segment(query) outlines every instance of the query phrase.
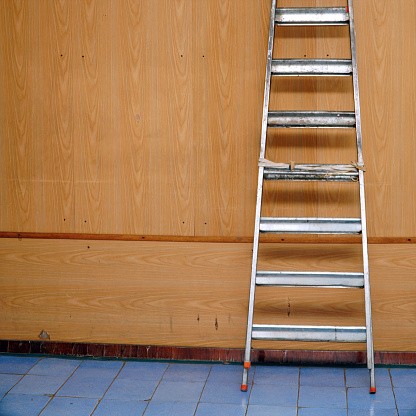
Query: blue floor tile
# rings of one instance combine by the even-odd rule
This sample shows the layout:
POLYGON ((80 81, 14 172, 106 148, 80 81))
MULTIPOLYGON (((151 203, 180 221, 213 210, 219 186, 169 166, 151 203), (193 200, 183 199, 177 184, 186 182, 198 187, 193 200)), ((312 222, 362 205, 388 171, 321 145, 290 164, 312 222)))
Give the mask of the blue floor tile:
POLYGON ((394 388, 395 387, 416 387, 416 368, 408 368, 404 369, 391 369, 390 371, 392 378, 394 388))
MULTIPOLYGON (((346 381, 347 387, 370 387, 370 371, 366 368, 352 368, 345 370, 346 376, 346 381)), ((376 387, 391 387, 391 381, 389 371, 387 368, 376 368, 375 371, 376 387)))
POLYGON ((393 409, 377 409, 371 408, 373 409, 349 409, 348 412, 348 416, 398 416, 397 410, 393 409))
POLYGON ((301 368, 300 375, 300 386, 314 386, 337 387, 345 387, 344 369, 340 368, 324 368, 308 367, 306 368, 301 368))
POLYGON ((268 366, 257 366, 255 370, 254 381, 255 384, 265 384, 288 385, 294 385, 298 386, 299 382, 299 367, 268 366))
POLYGON ((68 379, 68 380, 57 393, 57 396, 63 396, 100 399, 105 393, 109 387, 113 380, 106 378, 96 378, 72 377, 68 379))
MULTIPOLYGON (((241 385, 243 372, 243 365, 213 365, 211 371, 207 380, 208 383, 232 383, 235 385, 241 385)), ((248 384, 252 384, 254 369, 249 371, 248 384)))
POLYGON ((102 400, 94 412, 92 416, 141 416, 146 408, 149 402, 139 401, 102 400))
POLYGON ((169 364, 158 362, 123 362, 119 360, 81 360, 16 356, 0 356, 0 391, 0 416, 118 416, 156 416, 160 415, 179 416, 229 415, 244 416, 416 416, 416 404, 415 369, 403 368, 397 369, 377 368, 376 373, 377 394, 369 395, 369 371, 364 368, 340 368, 268 366, 257 365, 249 371, 249 392, 241 392, 240 388, 243 369, 241 365, 207 364, 169 364), (394 383, 394 395, 390 374, 394 383))
POLYGON ((185 402, 196 403, 199 401, 202 391, 204 387, 204 382, 176 382, 166 381, 162 380, 157 389, 151 401, 158 402, 185 402))
POLYGON ((120 379, 116 379, 108 390, 104 397, 105 399, 114 400, 150 400, 159 382, 156 380, 143 380, 120 379))
POLYGON ((193 416, 198 403, 174 402, 166 402, 164 403, 151 401, 144 414, 144 416, 167 416, 165 415, 174 416, 193 416))
POLYGON ((0 396, 6 393, 23 377, 22 375, 8 374, 0 374, 0 396))
POLYGON ((19 374, 26 374, 40 359, 36 357, 16 356, 0 356, 0 373, 19 374))
POLYGON ((30 395, 9 394, 4 397, 0 403, 0 416, 37 416, 42 410, 51 398, 46 396, 30 395))
POLYGON ((415 416, 416 414, 415 410, 413 409, 411 410, 405 409, 401 410, 399 410, 399 416, 415 416))
POLYGON ((19 382, 9 393, 18 394, 45 395, 54 395, 58 391, 61 386, 67 379, 67 377, 47 376, 29 375, 25 375, 19 382))
POLYGON ((349 388, 347 393, 348 397, 348 409, 396 409, 396 407, 392 389, 385 387, 379 387, 376 394, 369 394, 369 389, 366 387, 360 387, 356 388, 349 388))
POLYGON ((287 386, 265 385, 260 385, 253 385, 249 401, 250 405, 282 406, 286 406, 293 407, 297 406, 298 390, 298 386, 287 386))
POLYGON ((339 387, 331 387, 309 386, 300 386, 299 399, 298 407, 317 408, 331 408, 340 409, 347 408, 346 393, 345 388, 339 387))
POLYGON ((96 377, 97 379, 104 378, 115 378, 124 364, 122 362, 112 361, 90 361, 83 361, 74 373, 73 377, 84 377, 89 378, 96 377))
POLYGON ((74 360, 54 358, 45 358, 38 361, 34 367, 32 367, 28 374, 35 375, 60 376, 69 378, 82 362, 83 361, 78 360, 74 360))
POLYGON ((92 413, 98 402, 98 400, 86 398, 60 397, 54 397, 41 414, 41 416, 90 416, 92 413))
POLYGON ((203 403, 199 403, 195 416, 214 416, 212 415, 219 416, 245 416, 246 412, 246 406, 243 405, 227 404, 203 403))
POLYGON ((251 385, 248 386, 248 392, 241 392, 241 383, 207 383, 202 394, 200 401, 207 403, 219 403, 234 404, 247 405, 249 400, 251 385))
POLYGON ((204 382, 207 380, 209 373, 211 369, 211 365, 195 364, 170 364, 163 377, 163 380, 168 381, 179 381, 204 382))
POLYGON ((168 363, 142 362, 127 362, 119 374, 117 378, 120 379, 126 379, 149 380, 160 380, 168 367, 168 363))
POLYGON ((332 409, 324 408, 300 408, 298 412, 298 416, 347 416, 347 409, 338 409, 330 408, 332 409))
POLYGON ((247 416, 297 416, 297 408, 295 407, 268 406, 259 405, 251 405, 248 407, 247 416))
POLYGON ((394 388, 394 392, 398 409, 411 409, 415 411, 415 416, 416 414, 416 388, 394 388))

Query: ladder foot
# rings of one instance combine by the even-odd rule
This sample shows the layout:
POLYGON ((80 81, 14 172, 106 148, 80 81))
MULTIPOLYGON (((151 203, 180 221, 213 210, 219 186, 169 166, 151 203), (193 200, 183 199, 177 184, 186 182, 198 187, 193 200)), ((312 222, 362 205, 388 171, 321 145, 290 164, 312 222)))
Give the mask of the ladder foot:
POLYGON ((246 392, 247 392, 248 388, 248 385, 241 385, 241 391, 246 392))
POLYGON ((376 387, 370 387, 370 394, 375 394, 376 392, 376 387))

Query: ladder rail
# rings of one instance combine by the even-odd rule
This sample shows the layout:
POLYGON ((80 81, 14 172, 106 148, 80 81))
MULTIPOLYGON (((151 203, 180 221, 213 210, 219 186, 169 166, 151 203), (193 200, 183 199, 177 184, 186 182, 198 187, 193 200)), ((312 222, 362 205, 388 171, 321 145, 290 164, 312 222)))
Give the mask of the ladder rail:
MULTIPOLYGON (((372 324, 371 297, 369 275, 368 245, 366 217, 365 200, 364 175, 362 171, 359 172, 360 201, 362 230, 363 266, 364 276, 365 308, 367 336, 367 366, 370 371, 370 392, 375 392, 374 357, 374 349, 372 324)), ((363 165, 362 135, 361 124, 361 114, 358 75, 358 70, 356 42, 355 22, 353 0, 348 0, 348 6, 350 18, 350 26, 351 56, 352 60, 354 96, 356 120, 357 151, 358 163, 363 165)))
POLYGON ((266 69, 265 84, 265 89, 263 107, 262 126, 261 135, 260 158, 264 158, 265 154, 266 143, 267 137, 268 117, 268 113, 270 97, 271 80, 272 72, 273 50, 274 45, 275 23, 276 6, 277 0, 272 0, 271 13, 270 23, 269 30, 269 37, 266 69))
MULTIPOLYGON (((256 281, 260 225, 264 175, 264 167, 259 167, 257 195, 255 225, 252 263, 249 302, 247 324, 247 329, 245 351, 243 377, 241 388, 242 391, 247 391, 248 385, 248 371, 250 367, 251 359, 251 348, 254 308, 254 304, 256 281)), ((261 135, 260 157, 264 159, 267 138, 268 116, 272 70, 272 62, 275 28, 275 17, 277 0, 272 0, 270 18, 268 47, 267 62, 265 80, 265 90, 263 106, 262 126, 261 135)))

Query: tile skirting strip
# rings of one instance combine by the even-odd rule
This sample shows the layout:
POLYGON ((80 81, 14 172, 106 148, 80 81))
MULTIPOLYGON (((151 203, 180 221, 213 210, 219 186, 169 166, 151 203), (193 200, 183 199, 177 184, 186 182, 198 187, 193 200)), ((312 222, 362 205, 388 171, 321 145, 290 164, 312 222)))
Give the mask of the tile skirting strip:
MULTIPOLYGON (((164 360, 221 362, 243 362, 244 350, 240 349, 193 347, 150 346, 62 342, 46 341, 28 341, 0 340, 0 353, 13 353, 83 357, 95 357, 133 359, 164 360)), ((364 365, 366 361, 366 351, 330 351, 296 350, 276 350, 254 349, 252 353, 252 363, 270 363, 294 365, 330 365, 345 366, 364 365)), ((375 364, 380 365, 397 365, 412 366, 416 365, 416 352, 393 352, 375 351, 375 364)))

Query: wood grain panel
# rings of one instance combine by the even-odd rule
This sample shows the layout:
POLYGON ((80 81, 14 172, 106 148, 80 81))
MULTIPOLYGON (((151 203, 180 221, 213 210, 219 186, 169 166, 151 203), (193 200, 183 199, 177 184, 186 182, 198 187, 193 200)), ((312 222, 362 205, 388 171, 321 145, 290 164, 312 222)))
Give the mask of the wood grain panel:
POLYGON ((406 231, 410 236, 415 233, 414 215, 409 214, 416 208, 413 190, 415 186, 416 175, 414 162, 415 148, 414 138, 416 128, 415 107, 415 96, 416 80, 413 68, 416 56, 416 42, 414 31, 410 29, 416 23, 416 11, 414 2, 402 2, 392 9, 388 3, 373 1, 357 3, 357 40, 362 109, 364 149, 367 170, 367 183, 370 191, 369 198, 373 198, 375 203, 369 202, 370 211, 374 214, 369 224, 369 234, 383 236, 397 236, 406 231), (382 205, 384 210, 377 210, 382 205))
POLYGON ((221 0, 215 0, 202 5, 198 14, 198 21, 201 25, 195 58, 197 62, 198 74, 195 129, 198 146, 197 192, 198 197, 196 233, 213 236, 235 234, 242 235, 251 233, 252 225, 246 222, 241 213, 247 209, 253 211, 253 192, 256 187, 256 154, 253 150, 259 142, 261 111, 260 105, 253 107, 249 103, 261 103, 265 56, 261 51, 267 43, 267 28, 262 23, 267 18, 262 7, 258 7, 258 2, 251 0, 245 0, 236 5, 232 2, 221 0))
POLYGON ((74 89, 78 92, 74 96, 73 106, 74 114, 74 154, 75 228, 76 232, 100 233, 115 229, 115 223, 117 204, 114 203, 115 191, 115 164, 114 153, 115 147, 113 105, 111 105, 112 89, 112 81, 110 72, 112 55, 111 35, 115 30, 113 26, 113 11, 109 1, 82 0, 73 3, 72 33, 74 34, 73 51, 74 89))
MULTIPOLYGON (((0 92, 1 146, 0 225, 2 231, 228 237, 247 237, 253 234, 256 178, 270 2, 221 0, 207 2, 178 0, 126 1, 122 8, 116 0, 38 0, 0 0, 0 72, 2 87, 0 92)), ((416 61, 416 10, 413 0, 404 0, 393 8, 387 0, 355 3, 366 176, 369 237, 412 237, 416 235, 415 205, 416 169, 414 162, 416 125, 415 108, 416 77, 413 68, 416 61)), ((282 185, 271 186, 265 202, 265 215, 355 215, 357 192, 342 185, 282 185)), ((305 131, 282 131, 270 133, 267 157, 276 161, 347 163, 355 157, 353 132, 305 131)), ((349 79, 282 79, 273 83, 272 107, 284 109, 350 109, 352 105, 351 83, 349 79)), ((276 57, 344 57, 348 55, 347 28, 279 28, 276 37, 276 57)), ((298 0, 296 6, 346 6, 346 0, 298 0)), ((293 0, 279 0, 279 7, 294 6, 293 0)))
POLYGON ((160 190, 151 193, 151 198, 159 200, 160 208, 160 217, 152 214, 150 224, 158 226, 159 234, 174 235, 194 235, 195 217, 194 209, 195 175, 195 149, 193 128, 194 122, 192 118, 194 102, 193 87, 195 73, 194 66, 195 58, 194 41, 197 22, 192 20, 192 14, 195 3, 185 0, 163 1, 157 11, 159 27, 157 50, 157 57, 159 73, 158 93, 159 99, 166 101, 167 105, 159 106, 157 111, 159 135, 159 139, 155 149, 154 161, 159 172, 160 190))
POLYGON ((116 2, 112 2, 116 31, 113 37, 111 48, 113 56, 111 71, 113 85, 112 94, 118 104, 114 108, 115 143, 114 154, 116 161, 116 185, 114 202, 118 207, 116 228, 118 232, 138 232, 151 233, 151 213, 153 208, 156 215, 160 215, 160 208, 157 208, 158 199, 150 198, 146 204, 146 197, 151 195, 151 189, 160 183, 157 167, 151 168, 151 157, 156 153, 156 144, 159 138, 157 120, 157 66, 155 61, 158 49, 153 48, 159 26, 154 24, 156 17, 155 2, 140 2, 128 1, 126 7, 118 8, 116 2))
MULTIPOLYGON (((72 28, 73 14, 72 4, 63 0, 54 2, 35 2, 36 22, 39 32, 39 41, 36 45, 32 45, 32 49, 36 50, 37 60, 34 64, 34 69, 38 71, 38 76, 36 82, 38 86, 34 99, 34 110, 39 123, 36 133, 36 140, 39 144, 40 150, 38 158, 40 167, 39 174, 36 178, 27 178, 40 181, 42 191, 37 196, 34 208, 37 215, 41 221, 37 230, 46 230, 60 232, 74 232, 76 228, 74 215, 75 205, 74 176, 75 141, 74 130, 74 81, 73 68, 75 51, 73 47, 74 37, 72 28)), ((13 140, 19 139, 13 136, 13 140)))
POLYGON ((31 69, 35 66, 36 58, 35 52, 30 46, 36 36, 34 29, 34 3, 17 0, 1 6, 2 40, 2 94, 4 94, 1 121, 5 123, 4 134, 1 138, 3 145, 2 164, 4 164, 3 211, 3 223, 18 228, 36 229, 37 225, 36 208, 36 195, 41 193, 37 183, 31 180, 38 168, 36 155, 38 150, 38 144, 35 133, 37 124, 36 119, 31 116, 33 112, 33 100, 35 96, 35 80, 36 72, 31 69), (18 136, 21 140, 12 140, 18 136))
MULTIPOLYGON (((252 244, 94 241, 36 240, 0 239, 0 260, 1 310, 0 339, 36 340, 42 330, 47 331, 53 341, 236 348, 242 348, 244 344, 252 244)), ((375 348, 379 351, 413 351, 416 340, 415 275, 415 245, 370 245, 370 252, 375 348)), ((280 289, 268 291, 259 288, 256 309, 256 319, 272 320, 276 323, 362 323, 363 300, 361 291, 332 290, 280 289)), ((263 244, 260 253, 260 267, 271 270, 360 271, 360 245, 315 245, 263 244)), ((255 342, 257 348, 314 349, 339 350, 362 349, 364 345, 285 343, 255 342)))

